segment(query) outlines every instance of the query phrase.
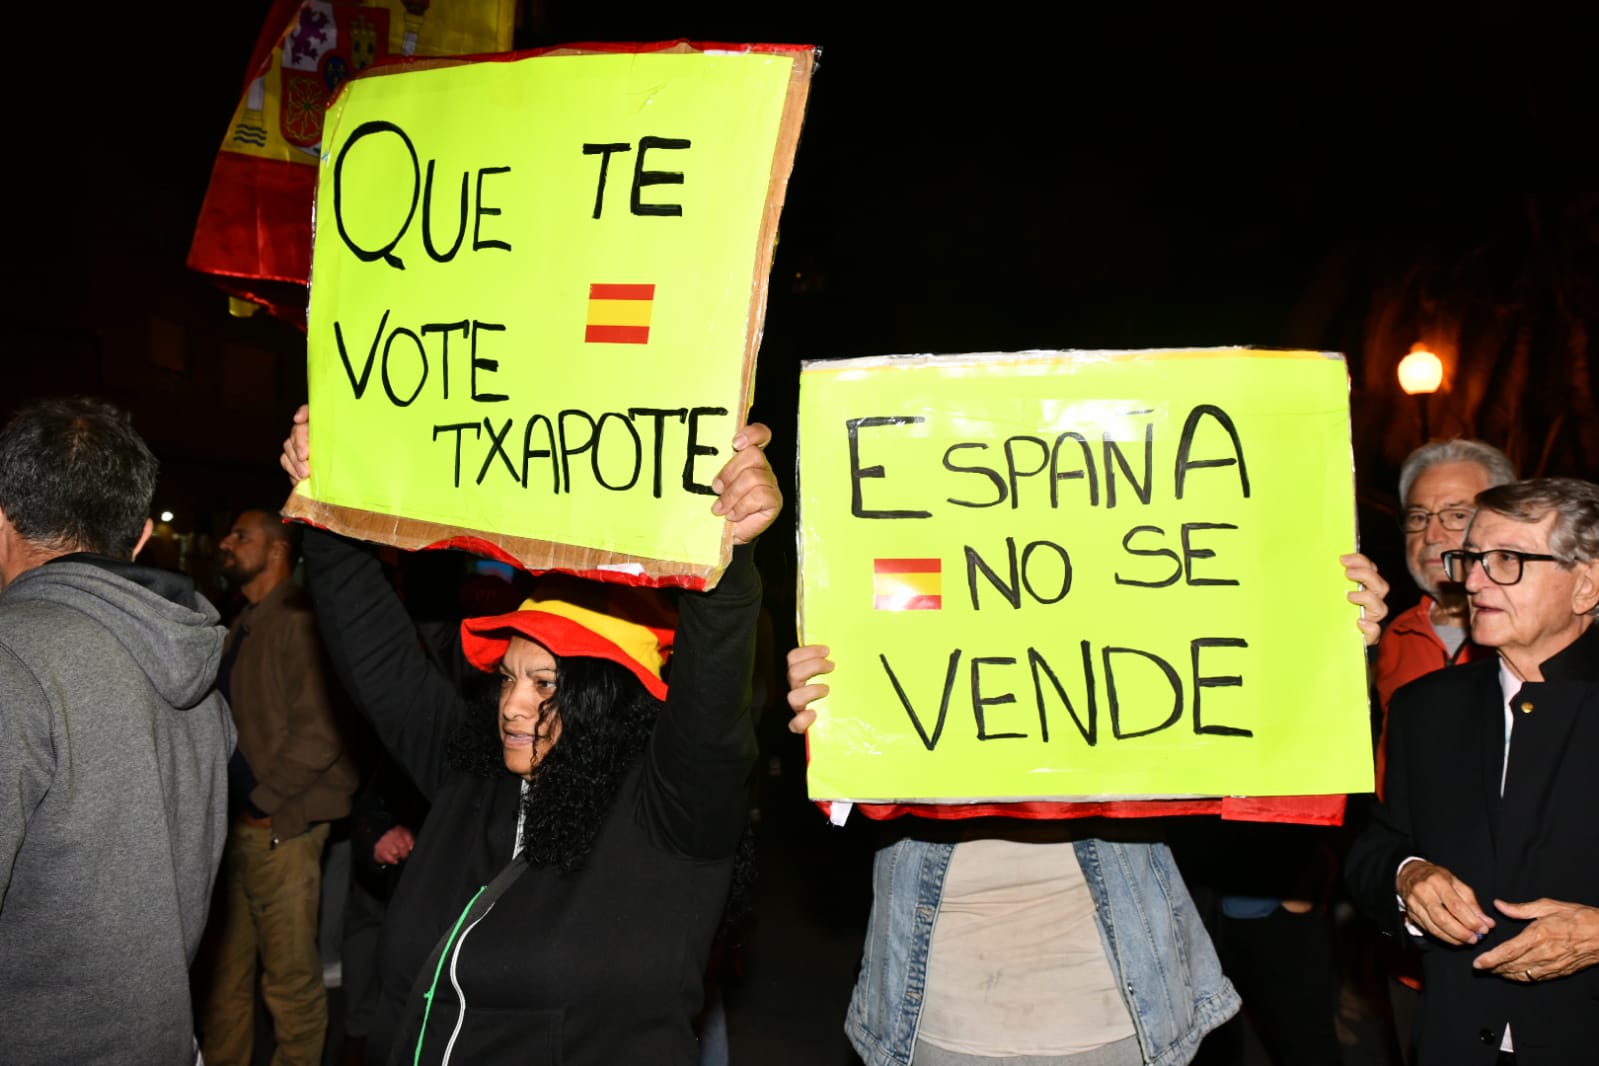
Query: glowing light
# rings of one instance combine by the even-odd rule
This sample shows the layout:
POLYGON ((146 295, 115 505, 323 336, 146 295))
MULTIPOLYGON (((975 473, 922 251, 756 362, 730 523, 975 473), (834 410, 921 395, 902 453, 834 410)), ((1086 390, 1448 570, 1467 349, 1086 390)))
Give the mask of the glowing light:
POLYGON ((169 510, 160 511, 160 521, 167 523, 173 522, 174 517, 174 513, 169 510))
POLYGON ((1410 395, 1435 393, 1441 386, 1444 366, 1438 356, 1418 345, 1398 364, 1398 377, 1401 388, 1410 395))

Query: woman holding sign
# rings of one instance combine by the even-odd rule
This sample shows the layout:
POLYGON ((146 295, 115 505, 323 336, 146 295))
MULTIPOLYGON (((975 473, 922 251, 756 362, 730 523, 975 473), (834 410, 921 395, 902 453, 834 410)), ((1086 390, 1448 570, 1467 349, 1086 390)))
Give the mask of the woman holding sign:
MULTIPOLYGON (((660 594, 553 575, 543 578, 518 612, 462 622, 443 661, 425 652, 373 554, 342 538, 309 529, 305 546, 308 581, 329 653, 347 689, 432 805, 389 908, 380 955, 381 1000, 368 1042, 368 1062, 442 1063, 695 1064, 699 1057, 691 1022, 700 1008, 703 977, 748 815, 747 779, 756 751, 747 698, 760 593, 751 544, 782 508, 781 492, 761 450, 771 436, 764 426, 750 424, 733 439, 734 454, 712 485, 720 494, 711 510, 732 523, 733 560, 713 592, 681 594, 673 617, 660 594), (468 666, 498 674, 497 692, 478 702, 464 697, 449 671, 468 666)), ((301 408, 281 461, 295 481, 309 474, 306 414, 301 408)))
MULTIPOLYGON (((874 899, 860 973, 844 1027, 852 1043, 868 1066, 1134 1066, 1190 1063, 1205 1036, 1239 1010, 1241 1000, 1223 970, 1170 851, 1151 829, 1133 819, 1030 821, 1003 818, 940 821, 900 818, 889 828, 896 836, 877 851, 874 867, 874 899)), ((810 704, 830 691, 820 678, 834 669, 826 645, 797 648, 788 655, 792 732, 804 732, 817 718, 810 704)), ((1341 559, 1348 577, 1362 586, 1348 597, 1364 610, 1359 625, 1369 647, 1377 641, 1388 586, 1365 556, 1354 554, 1341 559)))

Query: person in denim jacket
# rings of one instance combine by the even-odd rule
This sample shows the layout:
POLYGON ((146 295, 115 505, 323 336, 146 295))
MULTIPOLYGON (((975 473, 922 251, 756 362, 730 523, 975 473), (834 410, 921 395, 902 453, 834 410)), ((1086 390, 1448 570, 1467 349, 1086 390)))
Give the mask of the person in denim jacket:
MULTIPOLYGON (((862 963, 845 1024, 846 1034, 867 1066, 1173 1066, 1193 1061, 1205 1036, 1240 1010, 1240 997, 1226 976, 1169 849, 1158 838, 1158 823, 1136 821, 901 818, 890 825, 895 835, 875 853, 872 909, 862 963)), ((814 679, 833 670, 827 646, 807 645, 789 653, 788 675, 793 732, 804 732, 816 718, 810 704, 827 693, 829 686, 814 679)), ((1343 558, 1348 576, 1362 586, 1348 597, 1365 611, 1359 624, 1369 645, 1377 640, 1387 586, 1364 556, 1343 558)))

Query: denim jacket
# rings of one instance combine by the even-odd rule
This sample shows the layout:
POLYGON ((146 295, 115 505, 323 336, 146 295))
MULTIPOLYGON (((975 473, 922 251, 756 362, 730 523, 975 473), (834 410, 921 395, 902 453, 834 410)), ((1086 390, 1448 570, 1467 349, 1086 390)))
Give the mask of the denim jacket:
MULTIPOLYGON (((1232 1016, 1241 1006, 1237 993, 1222 971, 1214 950, 1168 848, 1160 843, 1119 843, 1083 838, 1072 843, 1095 905, 1101 939, 1133 1019, 1144 1062, 1150 1066, 1173 1066, 1191 1061, 1204 1035, 1232 1016)), ((867 1066, 909 1066, 919 1024, 932 933, 954 844, 903 838, 878 850, 874 866, 874 899, 862 964, 845 1025, 848 1036, 867 1066)))

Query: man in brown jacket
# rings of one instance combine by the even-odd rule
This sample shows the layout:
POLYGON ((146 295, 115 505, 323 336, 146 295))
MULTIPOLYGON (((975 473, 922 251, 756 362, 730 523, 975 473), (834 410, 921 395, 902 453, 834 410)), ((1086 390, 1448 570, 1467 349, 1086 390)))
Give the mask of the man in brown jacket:
POLYGON ((320 1064, 327 1028, 327 1004, 317 940, 322 855, 331 821, 348 815, 358 772, 342 741, 311 608, 292 577, 297 554, 297 527, 287 526, 273 513, 252 509, 241 514, 219 546, 225 573, 249 601, 229 630, 217 685, 228 698, 240 736, 230 771, 235 807, 225 850, 214 923, 215 959, 201 1013, 202 1051, 207 1066, 248 1065, 252 1058, 256 958, 261 958, 261 994, 273 1019, 277 1051, 274 1064, 320 1064))

